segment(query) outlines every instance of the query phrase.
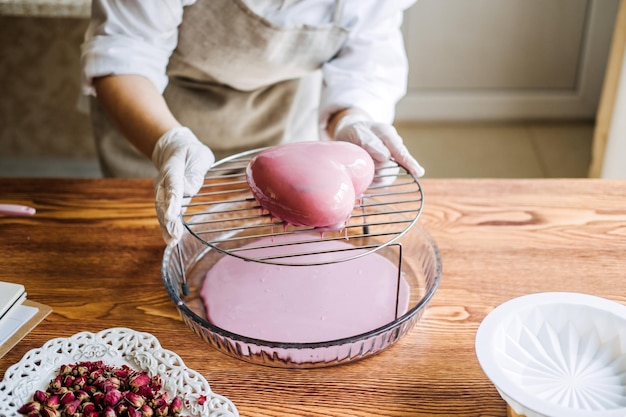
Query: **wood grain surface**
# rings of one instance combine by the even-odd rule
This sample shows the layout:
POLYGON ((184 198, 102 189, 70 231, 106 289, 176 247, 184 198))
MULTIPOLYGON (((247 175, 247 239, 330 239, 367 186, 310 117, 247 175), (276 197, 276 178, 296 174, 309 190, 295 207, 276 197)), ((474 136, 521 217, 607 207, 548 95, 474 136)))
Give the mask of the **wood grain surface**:
POLYGON ((0 217, 0 280, 24 283, 30 299, 53 306, 53 313, 0 360, 0 376, 29 350, 42 346, 49 338, 68 337, 79 331, 95 332, 111 327, 127 327, 154 334, 165 348, 177 352, 189 367, 205 375, 214 391, 226 396, 236 404, 242 416, 263 417, 308 416, 507 416, 506 404, 483 373, 475 357, 474 342, 476 329, 486 314, 502 302, 524 294, 546 291, 572 291, 589 293, 626 304, 626 181, 588 179, 558 180, 422 180, 426 204, 419 222, 433 235, 441 251, 444 271, 441 285, 418 325, 394 346, 373 357, 349 365, 313 370, 274 369, 246 363, 213 350, 182 323, 161 282, 160 265, 164 248, 153 207, 153 193, 151 180, 51 179, 0 179, 0 203, 28 204, 38 209, 34 217, 0 217))

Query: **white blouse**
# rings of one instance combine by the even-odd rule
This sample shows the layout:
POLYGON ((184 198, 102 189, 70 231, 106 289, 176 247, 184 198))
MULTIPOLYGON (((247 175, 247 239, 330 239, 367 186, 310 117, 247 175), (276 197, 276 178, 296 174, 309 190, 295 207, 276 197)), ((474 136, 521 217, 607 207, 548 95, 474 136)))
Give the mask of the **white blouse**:
MULTIPOLYGON (((355 107, 363 109, 379 122, 389 123, 393 121, 396 102, 406 94, 408 65, 400 26, 404 11, 417 0, 344 0, 343 25, 350 33, 346 44, 335 58, 323 65, 322 72, 324 83, 320 105, 320 121, 323 126, 329 113, 345 107, 355 107)), ((182 21, 184 7, 192 4, 197 0, 165 0, 153 1, 131 0, 93 0, 91 21, 82 47, 83 93, 89 95, 96 94, 91 82, 94 77, 115 74, 135 74, 144 76, 153 82, 159 91, 163 92, 168 82, 166 67, 177 42, 178 28, 182 21)), ((272 23, 280 26, 317 25, 331 22, 335 8, 336 0, 244 0, 249 8, 272 23)))

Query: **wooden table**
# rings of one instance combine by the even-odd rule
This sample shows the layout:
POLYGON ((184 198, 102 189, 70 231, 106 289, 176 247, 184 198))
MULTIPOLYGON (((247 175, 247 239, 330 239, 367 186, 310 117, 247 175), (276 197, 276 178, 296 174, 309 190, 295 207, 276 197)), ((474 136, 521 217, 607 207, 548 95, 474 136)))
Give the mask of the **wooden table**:
POLYGON ((0 360, 0 376, 29 350, 40 346, 50 338, 67 337, 79 331, 96 331, 120 326, 153 333, 165 348, 178 353, 188 366, 206 376, 215 392, 227 396, 236 404, 242 416, 271 417, 294 416, 506 416, 506 405, 483 373, 475 357, 474 340, 477 327, 487 313, 502 302, 524 294, 545 291, 573 291, 593 294, 626 303, 626 181, 593 180, 422 180, 426 205, 420 221, 440 245, 444 271, 442 283, 420 323, 404 338, 383 353, 353 364, 314 370, 289 370, 268 368, 242 362, 211 349, 181 322, 162 285, 159 266, 164 249, 153 208, 152 182, 148 180, 102 180, 0 179, 0 202, 22 203, 38 208, 35 217, 0 217, 0 280, 24 283, 30 299, 51 305, 55 311, 0 360))

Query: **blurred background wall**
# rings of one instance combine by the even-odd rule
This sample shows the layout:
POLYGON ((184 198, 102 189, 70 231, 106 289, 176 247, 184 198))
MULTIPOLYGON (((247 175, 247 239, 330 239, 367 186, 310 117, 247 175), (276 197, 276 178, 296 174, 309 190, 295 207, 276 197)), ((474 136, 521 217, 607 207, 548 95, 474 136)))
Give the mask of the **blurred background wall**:
POLYGON ((598 104, 619 0, 420 0, 406 14, 404 25, 406 44, 410 62, 409 94, 399 107, 398 118, 405 120, 518 120, 594 119, 598 104))
MULTIPOLYGON (((583 123, 587 137, 596 114, 619 0, 420 0, 406 14, 403 29, 411 67, 408 94, 398 106, 397 119, 407 136, 414 132, 410 128, 435 122, 452 125, 478 122, 490 124, 541 122, 549 121, 583 123)), ((95 157, 88 116, 78 111, 80 45, 87 25, 90 5, 89 0, 4 0, 0 6, 0 163, 6 166, 20 158, 55 159, 93 162, 95 157)))

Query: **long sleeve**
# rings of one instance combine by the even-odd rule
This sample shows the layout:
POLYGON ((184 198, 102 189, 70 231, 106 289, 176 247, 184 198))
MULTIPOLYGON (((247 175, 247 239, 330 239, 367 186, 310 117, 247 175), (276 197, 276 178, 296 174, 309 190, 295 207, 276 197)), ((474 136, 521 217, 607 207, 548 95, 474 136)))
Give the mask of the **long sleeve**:
POLYGON ((95 94, 92 82, 94 77, 116 74, 131 74, 142 75, 154 83, 158 90, 162 92, 167 84, 166 68, 169 58, 177 44, 178 27, 182 21, 183 7, 196 0, 162 0, 158 2, 135 0, 92 0, 92 17, 82 47, 82 89, 84 94, 95 94))
POLYGON ((346 11, 347 24, 353 24, 348 41, 337 56, 322 67, 324 82, 320 107, 320 124, 324 127, 330 115, 340 109, 353 107, 362 109, 378 122, 392 123, 395 113, 395 105, 406 93, 407 85, 408 65, 401 28, 404 10, 416 1, 397 1, 386 2, 368 1, 367 5, 359 3, 362 12, 352 16, 346 11))

